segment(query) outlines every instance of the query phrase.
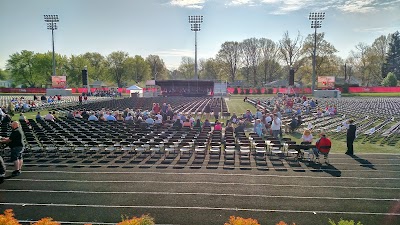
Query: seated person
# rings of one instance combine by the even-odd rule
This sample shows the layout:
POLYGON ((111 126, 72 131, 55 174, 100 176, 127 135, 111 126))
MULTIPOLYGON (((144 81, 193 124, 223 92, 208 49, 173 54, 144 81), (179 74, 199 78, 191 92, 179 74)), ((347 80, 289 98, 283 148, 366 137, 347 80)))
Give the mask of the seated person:
POLYGON ((235 128, 235 134, 242 133, 244 132, 245 128, 245 123, 243 121, 239 121, 239 125, 235 128))
POLYGON ((40 112, 38 112, 35 118, 37 122, 40 121, 44 120, 43 119, 41 115, 40 116, 40 112))
POLYGON ((98 119, 95 114, 96 113, 92 112, 88 119, 88 121, 98 121, 98 119))
POLYGON ((328 155, 330 151, 331 147, 331 142, 329 138, 327 138, 325 132, 322 131, 320 134, 320 138, 316 143, 316 148, 313 149, 314 151, 315 156, 318 157, 320 153, 324 155, 328 155))
POLYGON ((306 129, 307 130, 304 130, 302 137, 301 136, 302 142, 307 142, 311 143, 313 140, 313 135, 312 135, 310 130, 306 129))
POLYGON ((214 127, 214 131, 221 131, 222 129, 222 124, 217 120, 215 123, 214 127))
POLYGON ((235 112, 233 112, 233 114, 230 119, 230 122, 235 123, 237 123, 238 118, 235 112))
POLYGON ((188 118, 187 118, 183 124, 183 126, 182 124, 183 128, 190 128, 191 129, 192 128, 192 124, 188 118))
POLYGON ((175 119, 177 120, 173 123, 172 127, 176 130, 180 130, 182 128, 182 124, 180 120, 181 119, 175 119))
POLYGON ((20 113, 19 121, 23 121, 28 122, 28 121, 24 114, 22 113, 20 113))
POLYGON ((45 116, 45 120, 48 121, 54 121, 55 118, 54 117, 52 114, 52 112, 50 112, 45 116))
POLYGON ((206 127, 211 127, 211 124, 207 118, 203 124, 203 128, 206 127))
POLYGON ((298 122, 295 116, 293 116, 291 122, 289 123, 290 131, 290 132, 294 132, 294 131, 298 126, 298 122))
POLYGON ((154 125, 155 121, 154 120, 150 115, 145 121, 148 125, 154 125))
POLYGON ((202 125, 202 123, 200 119, 197 119, 193 126, 195 128, 199 130, 201 129, 202 125))
POLYGON ((232 122, 228 122, 228 123, 225 129, 225 132, 234 132, 233 123, 232 122))

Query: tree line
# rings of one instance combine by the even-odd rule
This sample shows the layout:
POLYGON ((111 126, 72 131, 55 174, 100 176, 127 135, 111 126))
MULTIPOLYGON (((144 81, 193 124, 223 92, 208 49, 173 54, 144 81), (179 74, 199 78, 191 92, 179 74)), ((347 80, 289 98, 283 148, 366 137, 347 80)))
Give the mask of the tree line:
MULTIPOLYGON (((242 80, 248 85, 255 87, 260 87, 267 83, 281 79, 287 80, 291 67, 295 72, 295 81, 306 86, 312 83, 312 62, 314 51, 314 35, 310 34, 304 37, 299 33, 292 37, 286 31, 280 40, 276 42, 267 38, 249 38, 240 42, 234 41, 225 41, 214 58, 200 59, 199 64, 199 79, 224 80, 231 82, 242 80)), ((95 52, 90 52, 80 55, 73 55, 69 57, 56 54, 57 70, 57 75, 68 75, 67 81, 70 87, 81 87, 81 70, 87 65, 90 81, 101 80, 122 87, 135 83, 142 83, 150 79, 164 80, 169 79, 192 79, 194 75, 194 59, 190 57, 182 57, 180 66, 174 70, 168 70, 162 59, 157 55, 150 55, 145 58, 139 55, 132 57, 127 53, 122 51, 117 51, 105 56, 95 52)), ((336 55, 337 49, 325 39, 325 33, 318 33, 316 39, 317 50, 315 54, 316 62, 316 76, 355 77, 365 86, 395 86, 400 78, 400 35, 398 31, 392 34, 384 35, 377 37, 372 44, 358 43, 350 52, 348 57, 344 59, 336 55)), ((24 50, 13 54, 7 60, 6 71, 0 71, 0 80, 12 77, 15 85, 21 84, 30 87, 41 87, 49 84, 52 71, 52 53, 35 53, 31 51, 24 50)))

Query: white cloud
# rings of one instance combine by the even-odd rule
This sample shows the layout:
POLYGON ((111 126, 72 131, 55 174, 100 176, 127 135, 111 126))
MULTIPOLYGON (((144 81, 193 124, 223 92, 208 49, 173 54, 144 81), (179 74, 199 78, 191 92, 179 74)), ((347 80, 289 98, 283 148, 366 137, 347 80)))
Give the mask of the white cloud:
POLYGON ((391 33, 395 31, 400 29, 400 26, 388 26, 386 27, 381 27, 363 28, 358 28, 354 30, 357 32, 363 32, 370 33, 385 34, 391 33))
POLYGON ((370 12, 375 10, 375 7, 373 7, 374 5, 377 6, 378 4, 379 3, 375 0, 348 0, 342 5, 337 8, 345 12, 356 13, 356 12, 361 13, 365 13, 370 12), (371 4, 374 3, 376 4, 371 4))
POLYGON ((241 5, 252 5, 254 2, 251 0, 233 0, 227 5, 232 5, 236 6, 241 5))
POLYGON ((182 49, 169 49, 171 50, 159 51, 155 53, 157 55, 169 57, 177 57, 190 56, 194 55, 194 52, 192 50, 182 49))
POLYGON ((176 6, 190 8, 202 9, 204 4, 206 0, 171 0, 170 4, 174 6, 176 6))
POLYGON ((372 12, 378 10, 378 8, 382 9, 399 8, 400 6, 400 0, 227 0, 229 6, 242 6, 247 5, 247 6, 263 4, 271 7, 271 14, 286 14, 291 12, 300 10, 306 8, 312 10, 312 9, 325 10, 334 8, 344 12, 353 13, 363 13, 372 12))

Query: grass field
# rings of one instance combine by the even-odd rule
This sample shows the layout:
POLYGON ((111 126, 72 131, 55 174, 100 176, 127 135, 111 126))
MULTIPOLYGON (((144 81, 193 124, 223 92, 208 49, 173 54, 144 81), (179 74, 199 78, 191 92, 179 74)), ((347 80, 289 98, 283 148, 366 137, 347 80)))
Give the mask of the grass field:
MULTIPOLYGON (((367 143, 363 144, 356 140, 354 144, 355 151, 366 153, 400 153, 400 142, 395 146, 382 145, 376 144, 367 143)), ((244 113, 248 109, 255 113, 255 107, 251 104, 243 101, 244 96, 232 96, 227 102, 228 108, 230 112, 236 112, 238 115, 244 113)), ((340 153, 345 152, 347 148, 345 139, 340 139, 338 140, 332 139, 332 152, 340 153)), ((289 137, 293 140, 299 143, 301 138, 302 133, 297 132, 289 134, 285 134, 284 137, 289 137)), ((313 133, 314 137, 318 137, 318 135, 313 133)))
MULTIPOLYGON (((396 146, 380 145, 381 144, 362 143, 356 140, 354 144, 355 151, 365 153, 400 153, 400 142, 396 146)), ((232 96, 227 101, 228 109, 230 113, 236 112, 237 115, 243 114, 248 108, 253 112, 255 112, 255 108, 254 105, 248 103, 243 101, 245 95, 236 95, 232 96)), ((346 151, 346 140, 342 139, 338 140, 332 139, 332 152, 341 153, 346 151)), ((289 137, 296 142, 300 142, 301 137, 301 133, 297 132, 289 134, 284 134, 284 137, 289 137)), ((24 114, 27 119, 35 119, 37 112, 29 112, 24 114)), ((41 115, 44 116, 50 111, 48 110, 41 111, 41 115)), ((16 120, 20 117, 18 113, 14 115, 13 119, 16 120)), ((319 135, 315 134, 313 135, 316 137, 319 135)), ((269 95, 261 95, 265 97, 269 95)))

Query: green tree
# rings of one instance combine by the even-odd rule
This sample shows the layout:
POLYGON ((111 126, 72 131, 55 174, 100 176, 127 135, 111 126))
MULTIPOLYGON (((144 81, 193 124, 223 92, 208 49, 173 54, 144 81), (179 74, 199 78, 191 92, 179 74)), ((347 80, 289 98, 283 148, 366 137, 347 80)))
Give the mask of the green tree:
POLYGON ((240 45, 238 42, 234 42, 230 41, 232 42, 226 42, 221 45, 221 49, 219 51, 217 55, 217 60, 221 62, 223 66, 224 70, 226 70, 229 75, 229 77, 230 81, 235 82, 239 66, 241 53, 240 49, 240 45))
MULTIPOLYGON (((316 77, 320 76, 335 75, 337 71, 335 71, 336 64, 331 64, 336 62, 334 54, 338 52, 334 46, 325 39, 325 33, 318 33, 317 36, 316 60, 316 77)), ((314 34, 309 34, 306 38, 304 42, 302 50, 304 54, 308 56, 308 59, 312 67, 312 60, 314 53, 314 34)))
POLYGON ((127 76, 129 80, 133 80, 137 83, 145 81, 149 79, 150 79, 151 73, 150 65, 140 56, 136 55, 134 58, 130 57, 126 60, 126 63, 128 75, 127 76))
POLYGON ((181 78, 186 79, 192 79, 194 76, 195 63, 193 58, 184 56, 181 60, 181 63, 178 69, 180 73, 183 77, 181 78))
POLYGON ((242 54, 243 60, 243 64, 245 67, 246 76, 246 80, 249 82, 251 79, 253 86, 257 86, 259 80, 260 80, 257 76, 257 69, 260 63, 261 59, 261 45, 259 39, 255 38, 249 38, 251 39, 246 39, 242 42, 240 43, 242 54), (251 78, 250 76, 251 73, 251 78))
POLYGON ((116 83, 118 87, 123 87, 123 81, 126 79, 127 75, 126 70, 127 70, 125 61, 127 60, 129 56, 128 53, 121 51, 117 51, 119 52, 114 52, 110 53, 107 57, 107 65, 110 72, 110 77, 112 81, 116 83))
POLYGON ((0 80, 8 80, 9 78, 9 72, 6 70, 4 70, 0 69, 0 80))
POLYGON ((223 68, 223 66, 221 62, 213 58, 211 58, 204 60, 200 60, 200 64, 202 68, 201 72, 200 70, 200 75, 201 79, 214 80, 226 80, 227 78, 226 73, 224 73, 223 68))
MULTIPOLYGON (((81 87, 83 86, 82 81, 82 71, 86 65, 87 66, 89 64, 88 60, 82 55, 74 56, 76 55, 71 55, 65 68, 67 79, 68 86, 73 87, 81 87)), ((88 70, 88 77, 90 77, 90 75, 88 70)))
POLYGON ((389 49, 386 57, 386 61, 383 65, 382 72, 383 72, 383 76, 387 75, 389 72, 393 72, 397 79, 398 80, 400 80, 400 34, 398 30, 397 32, 393 33, 390 37, 389 49))
POLYGON ((395 75, 393 75, 395 74, 391 72, 390 71, 384 79, 383 78, 382 85, 388 87, 393 87, 397 86, 397 80, 395 75))
MULTIPOLYGON (((38 86, 47 85, 51 85, 52 67, 52 55, 51 51, 46 53, 37 53, 34 55, 33 62, 34 73, 37 74, 37 82, 38 86)), ((57 63, 56 72, 57 75, 65 75, 66 71, 66 65, 68 64, 68 60, 66 56, 62 56, 58 54, 55 54, 55 58, 57 63)))
POLYGON ((34 52, 32 51, 23 50, 19 53, 16 53, 12 54, 8 60, 7 59, 6 69, 10 71, 13 81, 17 84, 21 84, 26 85, 30 87, 35 87, 37 84, 39 79, 38 75, 34 72, 33 64, 34 52))
POLYGON ((261 67, 259 69, 264 76, 264 83, 271 82, 277 78, 278 73, 281 69, 281 67, 279 63, 279 45, 273 41, 269 39, 265 38, 261 38, 260 40, 261 56, 261 62, 259 67, 261 67))
POLYGON ((155 80, 164 80, 168 78, 168 71, 163 60, 157 55, 150 55, 146 58, 146 62, 150 65, 151 71, 151 78, 155 80))
POLYGON ((107 68, 105 58, 100 53, 94 52, 88 52, 83 55, 83 56, 88 62, 88 74, 90 79, 98 81, 101 80, 107 79, 107 68))

